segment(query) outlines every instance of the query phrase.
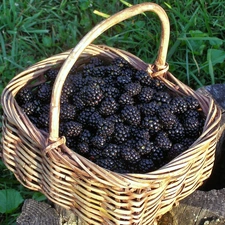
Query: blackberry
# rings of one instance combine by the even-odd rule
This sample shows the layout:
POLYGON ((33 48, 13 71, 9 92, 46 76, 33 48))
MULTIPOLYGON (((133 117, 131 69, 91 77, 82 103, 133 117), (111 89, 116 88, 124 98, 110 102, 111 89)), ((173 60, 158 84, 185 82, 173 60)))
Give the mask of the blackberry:
POLYGON ((92 86, 85 86, 83 90, 81 95, 82 97, 82 99, 87 106, 94 106, 99 104, 103 98, 103 93, 101 89, 99 87, 95 86, 94 87, 92 86))
POLYGON ((89 147, 88 143, 79 143, 78 142, 77 147, 78 152, 84 156, 86 156, 89 152, 89 147))
POLYGON ((140 161, 141 157, 139 153, 134 149, 129 147, 124 146, 121 150, 121 155, 122 159, 129 163, 138 163, 136 162, 140 161))
POLYGON ((175 143, 171 148, 167 155, 168 160, 170 161, 179 155, 183 152, 184 152, 184 145, 180 143, 175 143))
POLYGON ((94 111, 96 112, 93 112, 90 116, 88 120, 88 125, 92 127, 93 128, 97 128, 101 122, 102 122, 103 118, 98 111, 94 111))
POLYGON ((75 105, 69 104, 63 104, 61 105, 60 114, 60 118, 63 122, 64 121, 74 120, 76 115, 76 110, 74 106, 75 105))
POLYGON ((50 103, 51 98, 52 88, 50 84, 48 83, 43 83, 38 86, 37 96, 40 101, 44 103, 50 103))
POLYGON ((18 92, 16 96, 16 100, 18 101, 19 105, 22 105, 28 102, 34 101, 33 100, 33 94, 31 90, 27 88, 24 88, 22 89, 18 92))
POLYGON ((121 115, 125 122, 129 123, 127 124, 135 125, 135 126, 139 124, 140 124, 141 120, 141 117, 140 112, 137 108, 136 106, 128 105, 126 105, 121 111, 121 115))
POLYGON ((82 124, 74 121, 68 121, 70 122, 66 122, 65 125, 65 130, 64 132, 66 133, 64 133, 66 137, 75 137, 79 135, 81 133, 82 129, 82 124))
POLYGON ((200 129, 200 124, 198 118, 193 117, 189 117, 187 118, 186 118, 183 125, 184 125, 185 133, 187 136, 191 137, 195 137, 197 138, 200 134, 201 130, 200 129))
POLYGON ((152 150, 149 154, 144 157, 150 159, 151 159, 157 167, 162 166, 162 162, 164 161, 164 155, 162 149, 156 145, 155 144, 152 150))
POLYGON ((147 173, 153 171, 155 169, 155 165, 153 161, 154 160, 144 158, 140 160, 138 164, 139 169, 139 173, 147 173))
POLYGON ((78 74, 73 76, 72 75, 71 81, 74 87, 74 93, 77 92, 78 92, 82 91, 84 87, 86 84, 86 79, 81 75, 83 74, 78 74))
POLYGON ((151 87, 154 89, 158 91, 165 91, 166 87, 164 83, 162 81, 155 78, 153 79, 152 80, 151 87))
POLYGON ((49 114, 48 113, 44 113, 42 114, 38 117, 38 128, 41 128, 45 130, 46 132, 49 127, 49 114), (47 129, 44 129, 45 128, 47 129))
POLYGON ((102 90, 105 86, 106 85, 104 80, 102 78, 98 77, 92 77, 90 76, 86 78, 87 85, 94 88, 100 88, 102 90))
POLYGON ((93 107, 87 107, 83 110, 82 110, 78 116, 78 119, 77 117, 78 122, 82 123, 83 125, 87 125, 89 120, 89 117, 95 112, 95 108, 93 107))
POLYGON ((156 137, 155 140, 157 144, 161 149, 166 151, 170 150, 171 146, 172 148, 172 143, 170 139, 168 137, 167 133, 163 132, 159 132, 156 137))
POLYGON ((114 159, 119 157, 120 151, 120 146, 112 143, 108 144, 104 149, 103 148, 102 155, 107 158, 112 158, 114 159))
POLYGON ((30 116, 36 114, 36 105, 32 102, 26 102, 25 104, 21 106, 22 109, 24 113, 28 116, 30 116))
POLYGON ((119 114, 114 114, 106 118, 109 120, 113 122, 114 123, 123 123, 124 121, 119 114))
POLYGON ((94 67, 91 72, 91 75, 94 77, 104 77, 105 75, 105 66, 100 66, 98 67, 94 67))
POLYGON ((199 104, 198 100, 191 96, 188 96, 184 97, 184 98, 187 103, 188 109, 195 110, 199 108, 200 108, 200 104, 199 104))
POLYGON ((158 102, 161 103, 165 103, 170 104, 171 98, 170 94, 168 92, 162 91, 158 91, 160 92, 155 92, 154 98, 153 99, 158 102))
POLYGON ((73 84, 67 81, 66 81, 63 86, 62 90, 62 94, 63 94, 69 98, 70 97, 74 94, 74 88, 73 84))
POLYGON ((113 65, 114 65, 120 68, 120 69, 129 68, 130 66, 130 65, 126 60, 121 57, 117 57, 113 59, 112 64, 113 65))
POLYGON ((173 113, 180 114, 181 114, 187 111, 188 110, 188 106, 187 103, 183 97, 177 96, 179 97, 175 97, 171 100, 170 105, 170 109, 171 109, 173 113))
POLYGON ((96 164, 108 170, 114 170, 114 169, 116 165, 115 166, 115 161, 113 159, 109 158, 100 158, 96 160, 96 164))
POLYGON ((108 119, 104 119, 106 120, 102 120, 98 123, 98 127, 97 134, 101 136, 108 137, 106 136, 111 136, 113 134, 115 127, 114 123, 108 119))
POLYGON ((121 144, 128 140, 128 139, 130 136, 130 131, 129 127, 125 125, 122 123, 117 123, 116 125, 115 123, 115 128, 114 135, 113 135, 115 143, 117 144, 121 144))
POLYGON ((74 151, 78 150, 76 149, 77 147, 76 148, 77 144, 77 140, 73 137, 66 137, 66 146, 74 151))
POLYGON ((156 116, 145 116, 142 121, 141 126, 144 128, 150 129, 149 130, 150 135, 154 135, 158 133, 162 128, 162 127, 159 120, 156 116))
POLYGON ((92 162, 96 162, 96 160, 102 158, 102 150, 96 148, 92 148, 89 150, 89 154, 88 159, 92 161, 92 162))
POLYGON ((96 57, 91 57, 90 62, 89 60, 89 64, 90 64, 96 67, 98 66, 102 66, 103 64, 103 62, 100 58, 96 57))
POLYGON ((85 104, 79 96, 74 95, 72 98, 72 103, 77 111, 80 111, 84 109, 85 108, 85 104))
POLYGON ((82 69, 83 74, 85 77, 93 75, 92 74, 92 72, 94 68, 94 65, 92 64, 86 64, 85 66, 84 64, 83 71, 82 69))
POLYGON ((107 139, 106 138, 106 137, 101 136, 97 135, 95 136, 91 139, 91 144, 95 147, 99 149, 103 149, 105 147, 107 139))
POLYGON ((131 130, 131 132, 133 139, 138 140, 142 139, 147 140, 149 140, 150 139, 149 130, 144 128, 140 128, 135 126, 136 127, 132 127, 131 130))
POLYGON ((183 121, 188 118, 195 118, 199 119, 200 117, 200 115, 198 111, 194 110, 190 110, 192 109, 188 110, 182 114, 182 118, 181 116, 182 121, 183 121))
POLYGON ((154 94, 154 90, 152 88, 148 87, 144 87, 138 95, 138 100, 142 103, 149 103, 153 98, 154 94))
POLYGON ((153 83, 151 76, 148 74, 149 73, 143 70, 138 70, 135 75, 135 79, 138 81, 143 85, 149 86, 149 88, 152 84, 152 81, 153 83))
POLYGON ((116 65, 110 65, 106 67, 106 74, 111 77, 114 78, 120 75, 121 73, 120 67, 116 65))
POLYGON ((47 70, 45 73, 46 78, 50 81, 53 81, 54 82, 58 74, 59 70, 60 69, 54 68, 50 68, 52 69, 47 70))
POLYGON ((121 75, 117 77, 117 84, 119 88, 123 88, 123 87, 131 82, 131 77, 127 75, 121 75))
POLYGON ((131 96, 127 93, 123 93, 120 97, 118 101, 120 105, 133 105, 134 103, 134 99, 131 97, 133 96, 131 96))
POLYGON ((141 91, 142 86, 141 86, 139 82, 135 82, 133 83, 128 83, 127 86, 126 84, 124 88, 127 93, 131 96, 133 96, 138 95, 141 91))
POLYGON ((185 132, 184 128, 182 124, 178 122, 179 123, 175 123, 170 130, 169 128, 168 131, 167 130, 170 139, 174 142, 177 142, 182 141, 182 140, 185 136, 185 132))
POLYGON ((121 173, 128 173, 129 172, 127 166, 126 165, 127 163, 120 158, 121 159, 114 159, 115 165, 114 172, 121 173))
POLYGON ((162 125, 165 129, 172 129, 172 128, 178 121, 177 117, 167 108, 160 108, 158 112, 158 117, 162 125))
POLYGON ((136 149, 141 156, 144 155, 148 154, 152 151, 153 147, 153 142, 149 142, 151 141, 144 139, 140 139, 142 140, 137 141, 136 145, 136 149))
POLYGON ((68 104, 70 101, 69 96, 67 94, 63 93, 61 93, 60 100, 60 104, 68 104))
POLYGON ((99 110, 100 114, 102 114, 104 116, 108 116, 114 114, 118 108, 118 104, 116 102, 114 98, 110 97, 108 98, 104 98, 100 104, 99 110))
POLYGON ((182 140, 183 147, 184 145, 184 150, 188 149, 191 145, 195 142, 196 138, 186 137, 182 140))
POLYGON ((148 103, 144 103, 140 105, 140 109, 142 114, 145 116, 155 116, 159 109, 159 105, 156 101, 152 101, 148 103))
POLYGON ((89 130, 85 129, 83 129, 80 134, 79 137, 79 141, 82 143, 89 143, 91 138, 91 134, 89 130))
POLYGON ((107 97, 111 98, 111 97, 115 99, 117 99, 119 97, 120 93, 120 92, 116 87, 110 86, 105 88, 104 89, 104 96, 107 97))

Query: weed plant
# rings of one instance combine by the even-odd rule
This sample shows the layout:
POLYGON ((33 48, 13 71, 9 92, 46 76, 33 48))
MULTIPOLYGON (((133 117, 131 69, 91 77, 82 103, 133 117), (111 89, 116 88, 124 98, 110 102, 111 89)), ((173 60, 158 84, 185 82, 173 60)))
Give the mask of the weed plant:
MULTIPOLYGON (((107 17, 131 5, 146 2, 142 0, 135 0, 131 1, 117 0, 106 1, 100 0, 53 0, 45 1, 23 0, 19 1, 13 0, 3 0, 0 6, 0 72, 1 76, 0 83, 0 94, 8 82, 17 74, 36 62, 74 47, 85 34, 98 23, 107 17)), ((170 20, 171 28, 170 40, 167 61, 170 66, 170 72, 180 80, 194 89, 207 85, 218 83, 224 83, 225 79, 225 26, 224 21, 225 5, 225 1, 219 0, 207 0, 189 1, 169 0, 163 1, 159 0, 154 2, 162 6, 166 11, 170 20)), ((134 54, 148 63, 153 63, 156 58, 160 39, 160 35, 161 29, 159 19, 153 14, 148 12, 144 14, 136 16, 117 25, 107 31, 94 41, 95 44, 104 44, 126 50, 134 54)), ((18 215, 21 209, 21 205, 26 198, 33 198, 44 201, 45 197, 29 190, 20 185, 12 173, 7 170, 5 166, 1 162, 0 167, 0 198, 6 201, 0 200, 0 224, 15 224, 15 219, 18 215), (6 204, 8 190, 12 194, 11 190, 18 201, 14 204, 6 204)))

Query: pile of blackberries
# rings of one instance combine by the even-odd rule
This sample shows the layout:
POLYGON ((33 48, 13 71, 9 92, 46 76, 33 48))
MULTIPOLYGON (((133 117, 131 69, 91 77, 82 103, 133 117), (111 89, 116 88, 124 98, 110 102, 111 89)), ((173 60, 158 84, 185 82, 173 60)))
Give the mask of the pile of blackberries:
MULTIPOLYGON (((146 71, 134 69, 127 61, 119 57, 114 59, 110 63, 96 57, 91 57, 89 62, 85 64, 79 69, 74 67, 69 74, 63 87, 61 95, 60 120, 60 135, 66 137, 66 144, 69 148, 104 168, 120 173, 146 173, 157 169, 170 161, 184 151, 189 148, 202 132, 205 121, 205 117, 197 100, 190 96, 180 96, 168 89, 163 82, 155 78, 151 78, 146 71)), ((54 81, 60 68, 52 68, 44 73, 46 80, 34 88, 25 87, 19 91, 16 97, 17 102, 35 126, 44 131, 48 132, 49 128, 49 112, 51 95, 54 81)))

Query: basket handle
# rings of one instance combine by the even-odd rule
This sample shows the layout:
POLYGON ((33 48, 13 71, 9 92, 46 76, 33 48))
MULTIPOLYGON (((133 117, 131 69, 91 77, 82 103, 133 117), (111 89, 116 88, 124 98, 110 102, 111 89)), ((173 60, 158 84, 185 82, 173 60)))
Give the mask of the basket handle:
POLYGON ((50 109, 50 118, 49 135, 50 133, 49 140, 51 143, 57 140, 59 136, 59 125, 60 103, 60 99, 62 88, 68 74, 72 67, 86 47, 90 45, 93 41, 105 31, 111 27, 129 18, 142 13, 146 11, 150 11, 157 14, 160 19, 162 28, 161 35, 161 40, 158 53, 158 56, 154 64, 157 71, 163 70, 166 66, 166 59, 168 47, 169 40, 170 28, 169 20, 166 13, 163 8, 158 5, 154 3, 146 2, 148 3, 141 3, 125 9, 119 12, 104 20, 93 28, 92 30, 88 32, 71 52, 61 67, 54 84, 52 94, 50 109))

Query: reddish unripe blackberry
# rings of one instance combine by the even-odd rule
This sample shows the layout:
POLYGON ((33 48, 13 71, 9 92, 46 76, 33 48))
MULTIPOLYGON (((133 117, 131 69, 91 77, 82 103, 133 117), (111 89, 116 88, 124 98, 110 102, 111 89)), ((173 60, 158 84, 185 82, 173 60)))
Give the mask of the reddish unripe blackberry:
POLYGON ((108 116, 114 114, 118 108, 118 104, 117 104, 115 99, 111 97, 107 97, 109 98, 104 98, 101 102, 99 108, 100 115, 101 113, 104 116, 108 116))
POLYGON ((148 87, 143 87, 145 88, 142 88, 141 92, 136 96, 138 96, 138 100, 142 103, 149 103, 153 98, 154 94, 154 90, 152 88, 148 87))
POLYGON ((139 153, 134 149, 129 147, 124 146, 121 150, 121 155, 122 159, 123 159, 128 162, 131 163, 138 163, 136 162, 140 161, 141 157, 139 153))
POLYGON ((131 125, 135 125, 135 126, 140 124, 141 120, 141 117, 140 112, 136 106, 130 105, 126 105, 121 111, 121 115, 125 122, 126 122, 131 125))
POLYGON ((65 129, 64 133, 66 137, 76 137, 81 133, 82 129, 82 124, 74 121, 68 121, 70 122, 66 122, 65 125, 65 129))

